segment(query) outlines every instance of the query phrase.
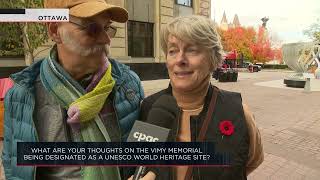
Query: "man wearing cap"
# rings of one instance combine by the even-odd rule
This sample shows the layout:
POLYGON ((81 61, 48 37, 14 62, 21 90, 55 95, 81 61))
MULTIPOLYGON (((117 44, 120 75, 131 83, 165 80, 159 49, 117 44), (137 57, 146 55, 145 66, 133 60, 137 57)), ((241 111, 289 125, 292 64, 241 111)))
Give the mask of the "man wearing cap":
POLYGON ((113 21, 123 23, 128 20, 128 12, 123 8, 108 4, 103 0, 44 0, 44 8, 70 8, 70 22, 62 23, 51 22, 47 24, 49 36, 55 43, 47 57, 18 73, 12 75, 11 78, 14 82, 14 87, 9 90, 5 99, 5 131, 3 155, 2 160, 4 167, 6 179, 44 179, 48 180, 73 179, 118 180, 125 175, 119 167, 94 166, 76 167, 35 167, 17 166, 17 142, 118 142, 126 139, 134 121, 138 119, 140 102, 145 96, 138 76, 126 66, 112 59, 107 57, 111 39, 116 35, 116 28, 111 25, 113 21))

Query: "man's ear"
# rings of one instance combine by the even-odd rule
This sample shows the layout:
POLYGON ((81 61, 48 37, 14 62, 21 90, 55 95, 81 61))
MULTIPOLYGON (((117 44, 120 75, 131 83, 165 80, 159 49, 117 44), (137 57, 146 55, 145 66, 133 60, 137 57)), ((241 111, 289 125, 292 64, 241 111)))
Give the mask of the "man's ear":
POLYGON ((50 22, 48 23, 47 24, 48 32, 49 36, 53 41, 57 43, 57 44, 62 43, 61 37, 59 32, 58 31, 59 24, 56 22, 50 22))

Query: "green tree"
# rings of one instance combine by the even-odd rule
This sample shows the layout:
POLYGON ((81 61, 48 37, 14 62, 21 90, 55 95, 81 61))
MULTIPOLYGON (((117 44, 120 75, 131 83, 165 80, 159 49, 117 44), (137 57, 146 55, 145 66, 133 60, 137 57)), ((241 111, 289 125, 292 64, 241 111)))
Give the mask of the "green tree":
POLYGON ((312 24, 308 29, 304 30, 304 34, 308 36, 312 39, 316 41, 319 41, 320 43, 320 19, 317 19, 317 22, 312 24))
MULTIPOLYGON (((0 30, 0 56, 20 55, 24 55, 26 64, 28 65, 32 64, 34 60, 34 55, 33 57, 34 50, 47 41, 48 37, 46 32, 46 28, 45 24, 35 23, 15 22, 10 23, 1 23, 0 30)), ((43 0, 6 0, 4 1, 0 1, 0 8, 43 8, 43 0)))

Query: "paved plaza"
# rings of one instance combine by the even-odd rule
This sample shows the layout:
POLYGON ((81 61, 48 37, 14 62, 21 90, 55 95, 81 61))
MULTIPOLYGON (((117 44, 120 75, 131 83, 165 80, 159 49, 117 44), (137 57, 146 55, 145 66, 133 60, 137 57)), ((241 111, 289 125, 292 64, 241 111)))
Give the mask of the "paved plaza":
MULTIPOLYGON (((226 83, 220 83, 212 79, 213 84, 222 89, 239 92, 242 94, 243 101, 247 104, 255 115, 257 124, 261 132, 265 155, 265 159, 262 165, 249 176, 249 180, 320 180, 320 92, 306 92, 302 89, 288 88, 282 84, 283 79, 290 71, 263 71, 256 73, 240 73, 238 82, 226 83)), ((167 87, 169 80, 156 80, 154 81, 143 81, 146 96, 167 87)), ((2 143, 0 143, 0 152, 2 148, 2 143)), ((1 170, 0 174, 4 174, 1 170)))

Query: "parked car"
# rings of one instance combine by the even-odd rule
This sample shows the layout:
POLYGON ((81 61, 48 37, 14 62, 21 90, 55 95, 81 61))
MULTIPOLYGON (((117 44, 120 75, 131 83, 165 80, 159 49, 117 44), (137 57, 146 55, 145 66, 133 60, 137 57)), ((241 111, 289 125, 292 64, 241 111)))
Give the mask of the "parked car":
POLYGON ((259 71, 261 71, 263 67, 263 63, 256 63, 253 65, 257 65, 259 69, 259 71))
POLYGON ((248 68, 249 70, 249 67, 253 66, 253 72, 257 72, 262 70, 262 66, 261 65, 253 64, 250 62, 247 61, 243 62, 243 68, 248 68))

